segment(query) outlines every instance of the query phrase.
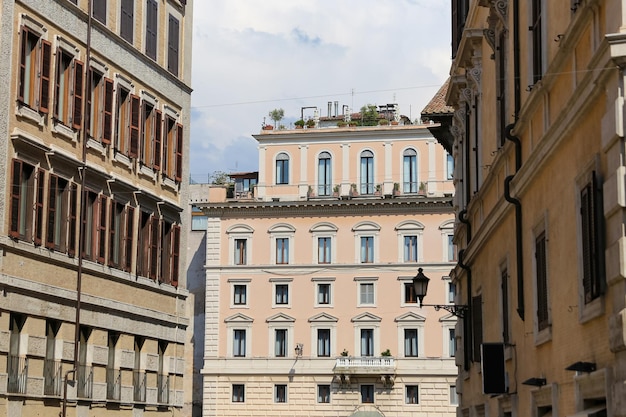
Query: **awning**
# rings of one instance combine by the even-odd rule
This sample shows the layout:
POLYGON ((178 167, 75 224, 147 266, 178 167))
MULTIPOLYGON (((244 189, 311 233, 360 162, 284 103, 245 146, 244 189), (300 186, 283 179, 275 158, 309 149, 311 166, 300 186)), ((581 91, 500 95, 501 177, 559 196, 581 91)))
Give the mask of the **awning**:
POLYGON ((591 407, 573 414, 568 415, 567 417, 605 417, 607 416, 606 409, 606 405, 598 405, 600 406, 591 407))

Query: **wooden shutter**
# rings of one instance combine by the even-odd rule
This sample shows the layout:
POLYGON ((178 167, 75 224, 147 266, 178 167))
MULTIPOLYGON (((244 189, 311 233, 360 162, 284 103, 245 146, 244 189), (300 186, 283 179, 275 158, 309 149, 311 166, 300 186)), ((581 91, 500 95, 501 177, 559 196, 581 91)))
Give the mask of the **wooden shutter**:
POLYGON ((473 349, 473 362, 481 362, 481 356, 480 347, 483 341, 483 334, 482 311, 482 295, 477 295, 479 296, 472 297, 472 320, 473 342, 472 351, 473 349))
POLYGON ((130 142, 129 157, 137 157, 138 153, 139 139, 140 109, 140 101, 139 97, 135 95, 131 95, 130 120, 130 142))
MULTIPOLYGON (((109 252, 108 265, 113 267, 117 266, 114 261, 113 251, 114 253, 116 235, 115 232, 115 223, 118 203, 112 200, 110 205, 109 218, 109 235, 108 244, 109 252)), ((122 227, 120 224, 120 228, 122 227)))
POLYGON ((20 59, 19 81, 18 98, 19 102, 24 102, 25 97, 24 96, 26 80, 27 75, 26 72, 26 60, 28 41, 29 30, 24 26, 22 26, 21 31, 20 59))
POLYGON ((83 62, 78 60, 74 60, 74 80, 73 103, 73 113, 72 124, 73 128, 77 129, 81 129, 82 118, 83 94, 83 88, 84 66, 83 62))
POLYGON ((148 57, 156 61, 157 43, 157 26, 158 12, 157 8, 158 6, 156 0, 147 0, 146 32, 146 50, 145 52, 148 57))
POLYGON ((179 21, 174 16, 170 14, 169 16, 168 37, 168 71, 177 76, 178 76, 179 56, 178 58, 179 50, 179 21))
POLYGON ((77 191, 77 185, 73 183, 70 186, 70 201, 68 221, 69 236, 68 237, 68 255, 72 257, 75 256, 76 250, 76 233, 78 204, 77 191))
POLYGON ((175 180, 180 183, 182 179, 183 149, 183 127, 181 124, 177 124, 176 147, 175 153, 176 155, 175 165, 176 163, 175 172, 175 180))
POLYGON ((20 210, 21 190, 21 186, 23 174, 23 166, 22 161, 14 159, 12 165, 12 175, 11 198, 11 214, 9 235, 14 238, 19 238, 20 210))
POLYGON ((155 170, 159 170, 161 165, 161 153, 162 131, 162 114, 160 110, 156 110, 155 115, 154 142, 154 148, 153 152, 154 158, 153 167, 155 170))
POLYGON ((120 31, 120 36, 127 41, 133 43, 134 4, 134 0, 122 0, 121 3, 120 31))
POLYGON ((150 221, 150 251, 149 278, 157 280, 158 261, 158 257, 160 237, 160 232, 159 228, 160 222, 159 218, 153 214, 150 221))
MULTIPOLYGON (((60 85, 60 81, 63 74, 61 74, 61 67, 63 54, 61 49, 57 47, 56 54, 56 74, 54 86, 55 86, 55 99, 53 107, 53 117, 57 120, 59 117, 59 98, 61 94, 60 85)), ((67 123, 67 120, 63 120, 64 123, 67 123)), ((68 106, 67 102, 65 106, 68 106)))
POLYGON ((97 221, 97 261, 103 264, 105 261, 106 247, 106 243, 107 205, 108 199, 105 195, 100 195, 98 201, 98 212, 93 214, 98 216, 97 221))
POLYGON ((45 187, 45 172, 41 169, 37 169, 37 183, 35 203, 35 220, 34 235, 33 240, 35 245, 42 245, 43 227, 43 203, 45 187))
POLYGON ((51 174, 49 180, 49 193, 48 198, 47 221, 47 229, 45 246, 49 249, 54 249, 55 245, 54 240, 55 225, 56 213, 56 202, 58 186, 59 184, 57 176, 51 174))
POLYGON ((177 287, 179 279, 179 265, 180 243, 180 233, 181 229, 179 225, 173 225, 172 227, 171 240, 172 238, 171 247, 171 285, 177 287))
POLYGON ((131 206, 126 206, 125 227, 125 233, 123 264, 125 271, 130 271, 132 264, 133 242, 135 238, 134 235, 134 208, 131 206))
POLYGON ((43 113, 47 114, 49 111, 50 89, 51 56, 51 42, 41 39, 41 70, 39 104, 39 110, 43 113))
POLYGON ((542 330, 548 327, 549 323, 548 310, 548 303, 546 259, 546 246, 545 231, 536 237, 535 251, 536 263, 537 309, 537 314, 538 330, 542 330))
POLYGON ((112 137, 112 124, 113 102, 113 80, 106 78, 104 80, 105 85, 104 94, 104 121, 102 141, 103 144, 110 144, 112 137))
POLYGON ((92 14, 94 18, 101 22, 101 23, 106 24, 107 6, 107 0, 93 0, 92 9, 93 14, 92 14))

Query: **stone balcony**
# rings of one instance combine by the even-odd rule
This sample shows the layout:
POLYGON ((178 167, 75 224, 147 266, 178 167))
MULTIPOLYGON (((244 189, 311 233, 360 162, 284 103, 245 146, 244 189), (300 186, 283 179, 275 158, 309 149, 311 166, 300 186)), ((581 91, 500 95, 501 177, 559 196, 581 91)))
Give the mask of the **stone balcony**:
POLYGON ((395 359, 392 357, 386 356, 384 357, 343 357, 337 358, 333 370, 335 374, 395 374, 395 359))

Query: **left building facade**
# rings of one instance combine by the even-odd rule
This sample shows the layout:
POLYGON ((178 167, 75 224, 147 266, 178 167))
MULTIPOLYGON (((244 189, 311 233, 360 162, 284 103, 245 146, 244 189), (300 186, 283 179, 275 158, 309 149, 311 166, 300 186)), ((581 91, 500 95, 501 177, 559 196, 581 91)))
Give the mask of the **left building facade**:
POLYGON ((84 416, 96 409, 99 416, 184 415, 191 403, 184 386, 188 294, 184 277, 185 238, 189 141, 192 13, 193 0, 8 0, 0 6, 0 190, 0 345, 0 416, 84 416))

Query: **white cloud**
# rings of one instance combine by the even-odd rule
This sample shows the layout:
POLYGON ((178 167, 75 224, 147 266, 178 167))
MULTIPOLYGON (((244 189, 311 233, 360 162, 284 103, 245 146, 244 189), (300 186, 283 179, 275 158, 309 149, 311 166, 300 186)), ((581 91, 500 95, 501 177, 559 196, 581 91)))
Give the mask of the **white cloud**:
POLYGON ((192 77, 191 174, 193 180, 204 182, 212 171, 252 171, 258 168, 256 142, 250 135, 258 133, 270 110, 282 107, 285 111, 284 125, 299 119, 302 106, 317 106, 325 116, 328 100, 358 109, 365 104, 399 103, 402 113, 415 119, 447 77, 450 64, 450 3, 442 0, 287 0, 230 0, 220 1, 195 0, 194 5, 193 72, 192 77))

